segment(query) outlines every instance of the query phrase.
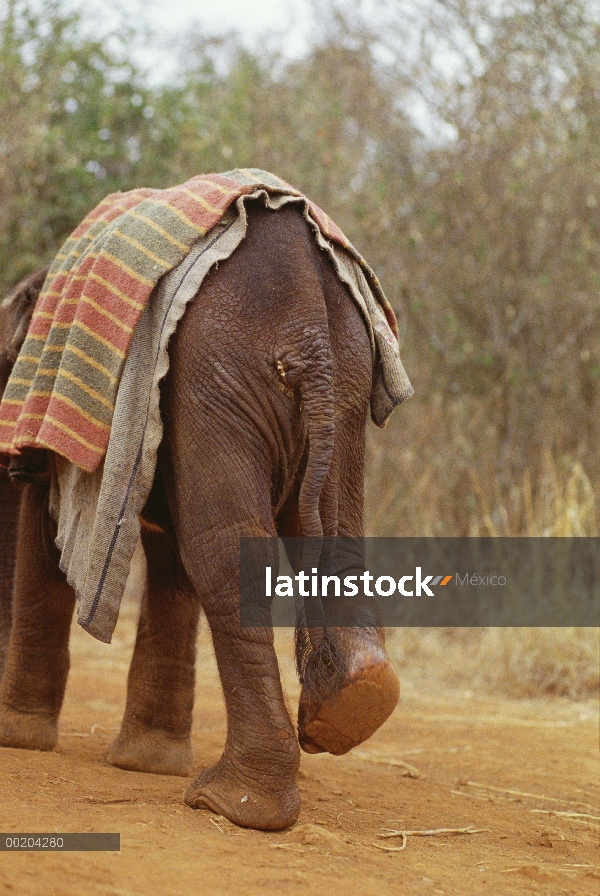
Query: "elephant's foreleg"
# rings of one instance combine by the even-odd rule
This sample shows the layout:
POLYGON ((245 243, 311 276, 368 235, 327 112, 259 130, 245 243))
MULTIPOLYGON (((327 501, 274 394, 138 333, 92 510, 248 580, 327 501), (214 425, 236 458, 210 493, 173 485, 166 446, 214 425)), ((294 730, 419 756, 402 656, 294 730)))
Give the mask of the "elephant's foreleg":
POLYGON ((20 500, 20 490, 12 483, 4 470, 0 468, 0 621, 0 681, 4 669, 9 640, 12 616, 12 600, 16 551, 18 519, 20 500))
POLYGON ((54 544, 54 525, 48 513, 48 484, 31 483, 24 487, 21 500, 13 608, 13 622, 4 675, 0 689, 0 745, 45 750, 53 749, 58 739, 58 718, 63 700, 69 667, 69 629, 76 597, 59 568, 59 554, 54 544))
POLYGON ((148 566, 148 585, 142 603, 135 648, 129 672, 126 709, 119 735, 110 746, 106 758, 109 763, 127 769, 163 774, 186 775, 192 770, 191 730, 194 689, 196 641, 200 602, 183 569, 173 537, 155 527, 142 527, 142 538, 148 566))

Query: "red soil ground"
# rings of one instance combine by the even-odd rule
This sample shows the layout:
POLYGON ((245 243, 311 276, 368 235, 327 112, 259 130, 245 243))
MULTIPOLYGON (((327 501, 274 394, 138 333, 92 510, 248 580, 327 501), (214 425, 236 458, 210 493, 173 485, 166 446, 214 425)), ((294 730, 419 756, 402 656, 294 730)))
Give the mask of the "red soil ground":
MULTIPOLYGON (((286 892, 319 896, 382 896, 386 894, 575 894, 600 893, 600 801, 597 704, 561 700, 515 701, 476 697, 455 692, 431 693, 426 681, 406 688, 393 717, 365 746, 343 757, 302 755, 300 778, 302 810, 298 825, 292 831, 270 834, 240 829, 206 811, 191 811, 181 801, 187 780, 122 771, 106 765, 101 757, 118 728, 124 705, 126 676, 136 626, 133 610, 123 614, 112 646, 100 644, 74 625, 72 666, 57 751, 48 753, 0 749, 2 792, 0 827, 3 832, 106 831, 121 833, 121 853, 1 853, 0 892, 8 894, 128 896, 132 894, 243 894, 249 896, 286 892), (410 837, 401 852, 402 837, 382 838, 386 830, 421 830, 472 828, 478 833, 410 837)), ((204 768, 218 760, 225 734, 223 702, 207 631, 200 637, 194 739, 196 770, 204 768)), ((298 696, 287 631, 278 632, 283 679, 292 711, 298 696)))

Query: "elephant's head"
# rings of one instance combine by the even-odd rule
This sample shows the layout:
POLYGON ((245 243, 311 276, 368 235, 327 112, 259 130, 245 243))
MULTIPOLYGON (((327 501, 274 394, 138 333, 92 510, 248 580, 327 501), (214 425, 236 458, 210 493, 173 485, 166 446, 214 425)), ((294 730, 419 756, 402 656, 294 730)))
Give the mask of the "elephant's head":
MULTIPOLYGON (((0 396, 2 395, 13 367, 26 336, 36 303, 49 269, 48 265, 20 281, 0 305, 0 396)), ((13 458, 9 468, 11 478, 27 481, 36 480, 41 476, 46 477, 46 451, 37 451, 27 452, 27 458, 13 458), (26 465, 28 473, 24 473, 26 465)))
POLYGON ((0 305, 0 396, 3 392, 9 376, 25 338, 37 300, 50 267, 46 266, 20 281, 0 305))

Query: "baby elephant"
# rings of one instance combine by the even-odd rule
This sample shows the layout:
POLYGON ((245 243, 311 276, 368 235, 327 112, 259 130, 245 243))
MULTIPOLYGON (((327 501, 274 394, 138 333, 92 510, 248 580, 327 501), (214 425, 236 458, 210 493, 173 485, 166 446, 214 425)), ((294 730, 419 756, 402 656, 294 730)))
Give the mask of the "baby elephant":
MULTIPOLYGON (((363 536, 364 434, 375 368, 368 333, 357 307, 296 209, 288 207, 274 213, 252 202, 248 207, 248 234, 231 257, 210 272, 180 323, 170 345, 170 370, 160 389, 164 431, 153 488, 142 516, 142 539, 148 563, 148 580, 129 677, 126 709, 120 732, 108 751, 108 762, 125 769, 183 775, 190 772, 196 630, 201 607, 210 625, 227 712, 227 737, 221 760, 193 780, 184 798, 189 807, 210 809, 243 826, 266 830, 286 828, 297 820, 300 804, 296 782, 300 746, 308 752, 344 753, 370 736, 393 711, 399 696, 398 680, 385 652, 383 632, 376 628, 310 628, 297 636, 297 658, 302 682, 297 733, 285 707, 271 629, 242 627, 239 614, 240 537, 245 536, 363 536)), ((6 746, 50 750, 58 739, 57 725, 69 667, 69 630, 76 597, 59 568, 54 524, 48 512, 49 484, 41 470, 38 479, 12 492, 0 508, 3 541, 14 524, 15 502, 20 502, 11 634, 0 692, 0 743, 6 746)), ((4 313, 5 369, 15 328, 4 313)), ((17 294, 11 314, 22 299, 23 315, 31 314, 31 300, 17 294)), ((1 599, 6 609, 9 588, 2 578, 1 599)))

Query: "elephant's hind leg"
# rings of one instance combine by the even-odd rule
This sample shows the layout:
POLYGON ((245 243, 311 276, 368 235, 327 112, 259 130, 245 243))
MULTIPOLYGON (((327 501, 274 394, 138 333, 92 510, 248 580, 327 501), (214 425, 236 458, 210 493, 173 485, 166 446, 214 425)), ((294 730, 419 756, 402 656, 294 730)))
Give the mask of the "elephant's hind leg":
POLYGON ((110 764, 126 769, 153 773, 185 776, 190 773, 192 765, 191 729, 194 692, 195 645, 200 603, 184 572, 173 537, 157 527, 143 526, 142 537, 148 568, 148 587, 143 599, 135 648, 129 672, 126 709, 120 732, 109 748, 106 758, 110 764))
POLYGON ((178 475, 171 493, 174 525, 181 556, 209 624, 225 702, 227 718, 227 738, 220 761, 200 773, 190 785, 183 799, 193 809, 208 809, 241 826, 265 830, 280 830, 295 823, 301 806, 296 781, 299 762, 299 751, 296 735, 285 704, 273 642, 273 628, 243 627, 240 618, 240 537, 272 537, 275 533, 271 514, 268 472, 256 471, 256 463, 235 430, 240 425, 234 418, 227 429, 209 419, 203 429, 202 466, 194 467, 187 462, 189 437, 174 446, 184 454, 175 456, 178 475), (236 442, 245 447, 231 460, 226 459, 236 442))
POLYGON ((53 750, 58 738, 58 719, 63 699, 69 668, 69 630, 76 597, 59 568, 59 554, 54 544, 54 525, 48 513, 48 485, 44 483, 31 483, 24 488, 21 503, 13 611, 13 622, 5 669, 0 690, 0 744, 4 746, 43 750, 53 750))
MULTIPOLYGON (((185 803, 195 809, 210 809, 241 826, 265 830, 279 830, 294 824, 298 817, 300 802, 296 779, 299 762, 299 752, 295 733, 284 703, 277 660, 274 650, 272 629, 246 628, 241 625, 239 616, 240 536, 269 536, 273 533, 257 519, 220 528, 218 524, 212 530, 192 542, 200 548, 189 564, 210 627, 227 711, 227 738, 224 751, 218 763, 197 776, 184 795, 185 803)), ((223 507, 226 518, 230 508, 223 507)))

